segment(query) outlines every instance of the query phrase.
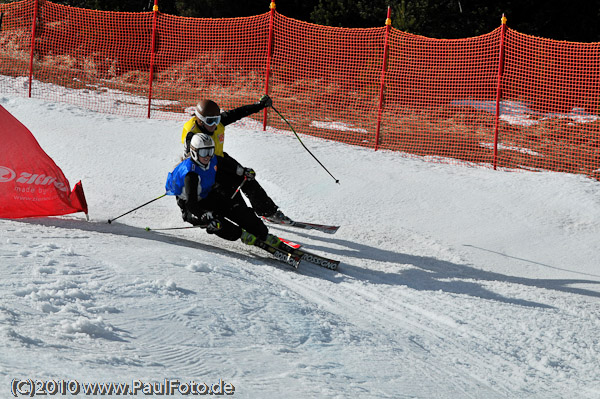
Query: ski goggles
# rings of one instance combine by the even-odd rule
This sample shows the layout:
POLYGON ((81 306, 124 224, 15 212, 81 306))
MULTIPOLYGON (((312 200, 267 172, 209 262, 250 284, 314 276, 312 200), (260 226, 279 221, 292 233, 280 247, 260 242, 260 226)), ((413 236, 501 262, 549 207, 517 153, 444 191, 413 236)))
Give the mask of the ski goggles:
POLYGON ((215 148, 213 147, 205 147, 207 148, 193 149, 196 153, 199 159, 200 158, 206 157, 210 156, 213 156, 215 151, 215 148))
POLYGON ((213 116, 205 116, 196 114, 196 117, 202 121, 205 125, 210 126, 214 126, 219 124, 221 119, 221 115, 213 116))

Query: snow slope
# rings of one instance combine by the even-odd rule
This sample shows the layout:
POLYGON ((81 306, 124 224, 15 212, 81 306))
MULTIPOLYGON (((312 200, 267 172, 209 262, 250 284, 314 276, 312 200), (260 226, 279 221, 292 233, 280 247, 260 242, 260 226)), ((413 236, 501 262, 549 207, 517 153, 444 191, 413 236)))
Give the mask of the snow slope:
POLYGON ((506 172, 436 163, 304 137, 305 142, 342 184, 336 185, 289 132, 262 131, 250 120, 228 128, 226 150, 246 166, 254 167, 263 186, 288 216, 301 220, 343 225, 335 235, 272 227, 272 231, 343 261, 337 273, 308 264, 295 271, 240 243, 225 242, 198 229, 145 232, 145 225, 154 228, 184 226, 173 198, 163 198, 109 225, 105 221, 163 194, 166 175, 178 163, 182 122, 128 118, 95 113, 72 105, 20 98, 0 92, 0 103, 31 130, 44 150, 53 158, 73 184, 81 178, 90 209, 90 223, 81 215, 0 221, 0 397, 11 397, 12 379, 129 383, 133 384, 173 381, 215 384, 221 380, 235 387, 235 398, 600 398, 600 305, 600 183, 578 176, 554 173, 506 172))

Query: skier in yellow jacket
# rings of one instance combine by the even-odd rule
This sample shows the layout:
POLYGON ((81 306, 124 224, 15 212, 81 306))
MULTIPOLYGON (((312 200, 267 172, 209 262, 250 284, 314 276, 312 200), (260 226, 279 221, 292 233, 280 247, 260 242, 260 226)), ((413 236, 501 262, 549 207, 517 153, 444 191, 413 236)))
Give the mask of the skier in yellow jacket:
POLYGON ((218 158, 218 169, 216 180, 221 190, 233 193, 246 177, 246 181, 242 187, 242 191, 250 202, 257 215, 277 220, 287 220, 286 216, 279 210, 277 206, 255 179, 255 172, 250 168, 245 168, 223 150, 225 135, 225 126, 230 124, 272 105, 272 100, 268 95, 264 95, 257 103, 242 106, 229 111, 221 111, 217 103, 208 99, 201 100, 194 109, 194 116, 184 125, 181 139, 184 146, 184 157, 189 155, 190 142, 195 133, 205 133, 213 138, 215 145, 215 154, 218 158))

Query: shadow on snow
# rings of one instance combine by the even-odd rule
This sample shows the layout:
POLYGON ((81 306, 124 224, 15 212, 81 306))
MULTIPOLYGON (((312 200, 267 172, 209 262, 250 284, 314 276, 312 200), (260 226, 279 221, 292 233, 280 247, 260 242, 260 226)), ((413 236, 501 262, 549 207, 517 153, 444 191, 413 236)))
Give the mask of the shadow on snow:
MULTIPOLYGON (((326 278, 335 283, 343 282, 350 278, 375 284, 396 285, 406 286, 419 291, 440 291, 531 307, 551 308, 551 306, 521 299, 509 298, 489 290, 484 286, 485 282, 503 282, 600 298, 599 292, 569 286, 573 284, 600 284, 600 280, 566 279, 535 279, 511 276, 425 256, 409 255, 329 236, 325 238, 295 231, 296 235, 318 239, 347 248, 336 249, 325 246, 309 246, 313 249, 348 258, 355 258, 409 265, 415 267, 396 273, 368 269, 353 265, 350 260, 341 263, 339 273, 324 270, 319 273, 319 278, 326 278)), ((150 231, 137 227, 116 223, 111 224, 70 219, 52 218, 29 218, 16 221, 32 224, 118 235, 161 242, 231 256, 237 259, 248 259, 252 254, 245 254, 224 248, 206 244, 173 235, 150 231)), ((544 266, 560 269, 555 267, 533 262, 544 266)))
MULTIPOLYGON (((328 253, 332 256, 345 257, 349 259, 341 262, 339 271, 344 274, 329 279, 340 282, 349 277, 374 284, 400 285, 423 291, 440 291, 465 295, 525 306, 552 308, 547 305, 520 299, 508 298, 489 290, 484 286, 484 282, 503 282, 593 297, 600 297, 600 292, 569 286, 573 284, 600 284, 600 280, 576 279, 536 279, 512 276, 483 270, 470 266, 442 260, 433 257, 410 255, 342 239, 313 235, 295 230, 294 234, 305 237, 344 247, 344 249, 336 249, 329 246, 319 246, 311 245, 310 248, 328 253), (377 261, 409 265, 415 267, 396 273, 368 269, 352 265, 351 258, 366 259, 377 261)), ((550 268, 596 277, 600 276, 575 272, 557 267, 500 254, 507 257, 517 259, 550 268)), ((474 247, 481 250, 485 249, 474 247)))

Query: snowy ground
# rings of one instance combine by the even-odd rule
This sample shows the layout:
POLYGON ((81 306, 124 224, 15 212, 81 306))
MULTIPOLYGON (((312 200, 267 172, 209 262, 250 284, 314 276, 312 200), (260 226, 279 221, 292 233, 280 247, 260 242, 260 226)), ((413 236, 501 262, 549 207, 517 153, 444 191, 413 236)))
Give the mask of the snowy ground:
POLYGON ((0 104, 27 126, 73 184, 82 179, 90 210, 90 223, 80 214, 58 217, 0 221, 0 397, 9 397, 13 379, 144 384, 175 381, 225 385, 241 398, 600 398, 600 359, 600 184, 585 177, 553 173, 505 172, 435 163, 305 137, 305 142, 342 184, 336 185, 291 134, 249 129, 250 123, 228 128, 226 150, 244 164, 255 168, 261 183, 287 215, 300 220, 343 225, 335 235, 273 227, 272 231, 343 261, 337 273, 308 264, 295 271, 242 244, 225 242, 196 229, 155 232, 142 229, 183 226, 175 200, 166 197, 109 225, 105 221, 162 194, 167 173, 178 163, 182 122, 126 118, 92 112, 70 105, 0 94, 0 104))

